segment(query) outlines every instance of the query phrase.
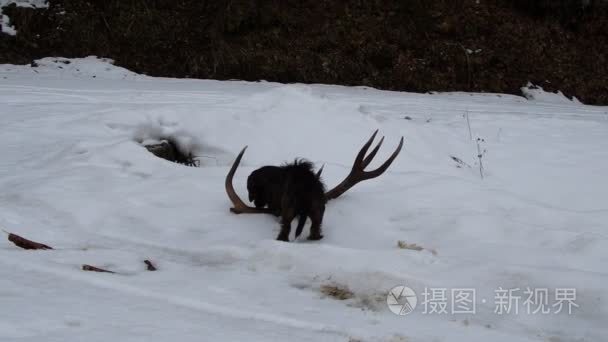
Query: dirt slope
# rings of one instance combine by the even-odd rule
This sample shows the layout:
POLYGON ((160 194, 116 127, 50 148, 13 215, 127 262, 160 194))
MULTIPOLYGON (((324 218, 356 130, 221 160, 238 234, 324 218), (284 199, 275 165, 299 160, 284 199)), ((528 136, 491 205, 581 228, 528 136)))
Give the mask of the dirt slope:
POLYGON ((364 85, 385 89, 416 91, 472 91, 520 93, 519 89, 529 81, 550 90, 558 89, 589 104, 608 104, 608 2, 600 0, 592 1, 583 9, 580 1, 568 0, 555 1, 415 0, 402 1, 376 0, 359 1, 279 0, 191 1, 181 0, 119 1, 51 0, 48 9, 31 9, 8 6, 4 10, 18 31, 17 37, 0 34, 0 63, 26 63, 35 58, 50 56, 76 57, 94 55, 115 59, 116 64, 149 75, 182 77, 364 85))

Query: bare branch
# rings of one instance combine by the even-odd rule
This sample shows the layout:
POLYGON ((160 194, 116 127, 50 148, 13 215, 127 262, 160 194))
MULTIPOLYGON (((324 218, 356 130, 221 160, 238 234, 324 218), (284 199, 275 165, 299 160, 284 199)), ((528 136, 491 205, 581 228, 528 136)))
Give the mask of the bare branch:
POLYGON ((93 266, 85 264, 82 265, 82 270, 87 271, 100 272, 107 273, 111 273, 115 274, 116 272, 111 271, 103 269, 93 266))

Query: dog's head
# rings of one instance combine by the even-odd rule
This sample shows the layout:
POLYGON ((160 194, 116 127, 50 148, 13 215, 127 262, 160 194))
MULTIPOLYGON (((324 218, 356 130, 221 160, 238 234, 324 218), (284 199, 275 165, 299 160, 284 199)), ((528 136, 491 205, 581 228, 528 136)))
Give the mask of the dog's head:
POLYGON ((260 168, 260 169, 253 171, 249 176, 247 180, 247 185, 249 201, 254 203, 256 208, 261 208, 265 207, 268 203, 266 196, 266 188, 268 184, 268 173, 264 168, 260 168))

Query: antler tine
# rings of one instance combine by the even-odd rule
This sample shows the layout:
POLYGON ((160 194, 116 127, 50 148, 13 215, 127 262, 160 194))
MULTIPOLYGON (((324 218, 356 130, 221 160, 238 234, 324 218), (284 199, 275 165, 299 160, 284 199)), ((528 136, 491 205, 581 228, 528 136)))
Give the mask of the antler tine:
POLYGON ((240 207, 247 207, 242 201, 234 189, 232 182, 234 174, 239 165, 243 155, 246 150, 248 146, 245 146, 238 155, 225 179, 225 186, 227 194, 233 204, 234 208, 229 209, 233 212, 238 213, 236 210, 240 207))
POLYGON ((318 178, 320 177, 324 168, 325 164, 323 164, 321 168, 317 171, 316 176, 318 178))
POLYGON ((377 129, 363 146, 356 156, 353 166, 349 174, 343 181, 333 188, 325 193, 326 199, 329 200, 334 199, 338 197, 355 185, 360 182, 372 178, 377 177, 387 170, 402 149, 404 139, 402 137, 396 149, 386 161, 378 168, 372 171, 364 171, 364 168, 369 165, 377 153, 384 140, 382 138, 375 148, 371 151, 369 155, 364 156, 371 145, 378 131, 377 129))
POLYGON ((245 146, 238 155, 226 177, 225 182, 225 188, 228 196, 234 206, 230 211, 237 214, 242 213, 271 213, 269 209, 263 208, 256 208, 248 206, 243 202, 234 189, 232 182, 233 181, 233 177, 239 165, 243 155, 248 146, 245 146))
POLYGON ((401 149, 403 145, 404 139, 402 136, 397 147, 393 153, 391 155, 381 166, 376 169, 372 171, 364 171, 365 177, 365 179, 373 178, 378 176, 385 172, 400 152, 401 149))
MULTIPOLYGON (((353 170, 354 170, 364 163, 365 157, 366 154, 374 139, 378 132, 378 128, 368 140, 362 147, 358 153, 353 164, 353 170)), ((372 153, 374 153, 373 150, 372 153)))
POLYGON ((363 169, 369 165, 379 150, 384 140, 384 136, 383 136, 373 150, 364 158, 362 162, 361 169, 363 169))

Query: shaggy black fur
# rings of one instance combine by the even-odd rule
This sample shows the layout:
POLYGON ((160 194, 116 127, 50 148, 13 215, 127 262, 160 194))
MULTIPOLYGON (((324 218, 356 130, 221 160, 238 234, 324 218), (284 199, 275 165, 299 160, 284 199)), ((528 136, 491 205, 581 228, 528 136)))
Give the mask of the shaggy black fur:
POLYGON ((314 166, 310 161, 296 159, 294 162, 280 166, 265 166, 254 171, 248 176, 247 185, 249 196, 249 201, 254 203, 257 208, 262 208, 266 206, 273 211, 275 215, 281 217, 281 230, 276 240, 288 241, 291 228, 291 221, 297 216, 299 220, 295 235, 296 239, 301 233, 307 217, 311 218, 311 224, 309 240, 317 240, 322 239, 321 226, 326 204, 325 187, 321 180, 314 172, 314 166))

